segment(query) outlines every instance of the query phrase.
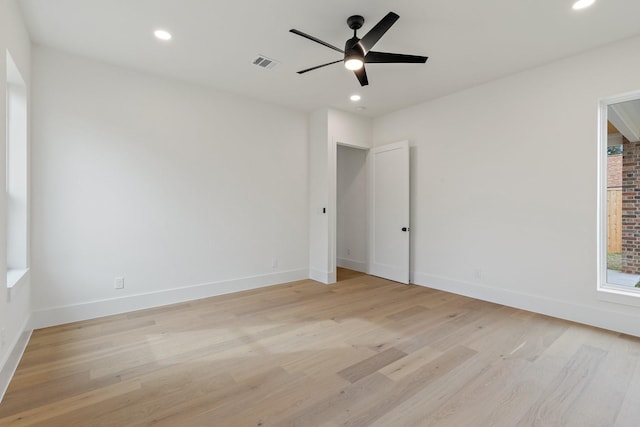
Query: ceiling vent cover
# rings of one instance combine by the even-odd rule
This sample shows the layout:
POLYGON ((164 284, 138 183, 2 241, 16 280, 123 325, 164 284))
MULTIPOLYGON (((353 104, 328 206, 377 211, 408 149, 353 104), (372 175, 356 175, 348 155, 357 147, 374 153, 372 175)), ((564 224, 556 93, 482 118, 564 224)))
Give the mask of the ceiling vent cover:
POLYGON ((253 64, 262 69, 269 70, 275 68, 278 64, 279 66, 279 62, 273 59, 267 57, 263 55, 259 55, 253 60, 253 64))

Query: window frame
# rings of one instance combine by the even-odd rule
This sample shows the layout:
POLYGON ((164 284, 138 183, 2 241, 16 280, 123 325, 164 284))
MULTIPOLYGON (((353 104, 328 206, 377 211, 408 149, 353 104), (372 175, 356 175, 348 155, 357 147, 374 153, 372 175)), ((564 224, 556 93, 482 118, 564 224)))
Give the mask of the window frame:
POLYGON ((10 52, 7 48, 5 52, 6 72, 6 87, 5 100, 6 104, 5 119, 6 126, 5 143, 5 206, 6 272, 6 285, 8 289, 8 300, 12 300, 12 292, 23 282, 29 271, 29 221, 29 171, 30 167, 29 154, 29 98, 27 85, 10 52), (18 141, 14 140, 14 125, 21 129, 17 132, 20 137, 18 141), (16 225, 18 231, 14 233, 10 229, 16 225), (20 105, 19 111, 15 109, 14 104, 20 105), (16 149, 18 154, 17 159, 13 153, 16 149), (16 180, 19 184, 14 184, 11 180, 16 180), (18 215, 11 210, 17 209, 18 215), (17 160, 19 164, 11 164, 17 160))
POLYGON ((608 170, 607 166, 608 158, 607 150, 608 146, 608 109, 610 105, 640 99, 640 90, 638 90, 599 99, 598 105, 598 169, 597 218, 597 290, 599 299, 610 302, 640 306, 640 288, 632 288, 607 282, 607 251, 608 237, 607 232, 608 228, 607 205, 607 184, 608 170))

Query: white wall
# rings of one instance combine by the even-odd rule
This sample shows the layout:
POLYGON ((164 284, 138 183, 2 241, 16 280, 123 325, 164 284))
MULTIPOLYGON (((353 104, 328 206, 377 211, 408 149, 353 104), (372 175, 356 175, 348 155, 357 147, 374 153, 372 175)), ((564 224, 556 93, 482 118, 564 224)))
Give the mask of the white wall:
POLYGON ((32 140, 33 196, 33 297, 35 325, 40 326, 239 290, 308 277, 307 118, 304 114, 213 90, 172 81, 38 47, 34 51, 34 94, 32 140), (125 290, 114 290, 114 277, 125 276, 125 290))
MULTIPOLYGON (((0 197, 0 224, 4 224, 0 228, 0 277, 4 278, 0 287, 0 396, 2 395, 15 367, 30 334, 26 329, 30 313, 30 286, 28 273, 10 292, 6 285, 6 243, 7 237, 6 226, 6 195, 4 191, 0 197)), ((7 90, 7 49, 24 81, 27 89, 27 99, 29 98, 30 82, 30 55, 31 50, 29 37, 24 26, 21 14, 15 1, 11 0, 2 0, 0 4, 0 79, 0 93, 4 101, 7 90)), ((6 102, 2 101, 0 105, 0 188, 6 188, 6 102)))
POLYGON ((329 283, 328 275, 330 271, 329 250, 329 217, 326 211, 329 204, 329 183, 328 126, 328 114, 326 109, 315 111, 310 115, 309 124, 309 187, 308 191, 309 209, 309 278, 325 283, 329 283))
POLYGON ((368 118, 349 113, 331 109, 323 109, 311 113, 309 136, 309 157, 310 179, 309 191, 310 221, 310 259, 309 272, 312 279, 325 283, 332 283, 336 281, 336 155, 338 143, 351 146, 366 148, 370 147, 372 139, 372 120, 368 118), (322 213, 325 207, 327 212, 322 213))
POLYGON ((640 88, 640 38, 633 38, 382 117, 374 121, 374 145, 408 138, 412 147, 412 261, 414 282, 616 330, 640 335, 640 315, 637 307, 603 301, 596 290, 597 140, 597 110, 599 98, 640 88))
POLYGON ((337 150, 337 205, 336 242, 337 266, 365 272, 367 268, 367 238, 366 167, 367 150, 354 148, 338 145, 337 150))
POLYGON ((329 136, 332 141, 340 144, 367 149, 372 146, 372 121, 370 118, 334 109, 327 109, 328 118, 329 136))

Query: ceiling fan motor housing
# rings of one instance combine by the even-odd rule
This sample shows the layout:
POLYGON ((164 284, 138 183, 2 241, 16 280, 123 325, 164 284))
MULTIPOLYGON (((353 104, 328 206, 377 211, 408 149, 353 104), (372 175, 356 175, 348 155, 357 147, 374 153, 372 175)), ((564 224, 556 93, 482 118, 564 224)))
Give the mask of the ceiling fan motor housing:
POLYGON ((364 61, 365 53, 363 47, 359 43, 360 39, 354 36, 353 38, 347 40, 345 44, 345 58, 344 56, 345 61, 352 59, 359 59, 364 61))

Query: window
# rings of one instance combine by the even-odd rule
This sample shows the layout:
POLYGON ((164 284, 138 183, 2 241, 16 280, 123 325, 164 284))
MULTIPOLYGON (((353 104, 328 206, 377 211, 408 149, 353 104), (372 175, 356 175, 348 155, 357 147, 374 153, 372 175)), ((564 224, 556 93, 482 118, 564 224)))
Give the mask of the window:
POLYGON ((7 229, 6 238, 7 286, 13 287, 27 271, 28 263, 28 212, 27 208, 28 198, 27 190, 28 186, 27 177, 28 157, 27 138, 27 94, 26 85, 18 69, 9 52, 6 51, 6 74, 7 78, 6 109, 6 189, 7 229))
POLYGON ((600 143, 599 233, 599 290, 635 296, 640 296, 640 93, 632 93, 609 98, 600 102, 600 133, 599 137, 600 143))

